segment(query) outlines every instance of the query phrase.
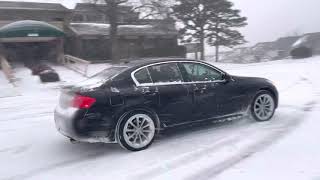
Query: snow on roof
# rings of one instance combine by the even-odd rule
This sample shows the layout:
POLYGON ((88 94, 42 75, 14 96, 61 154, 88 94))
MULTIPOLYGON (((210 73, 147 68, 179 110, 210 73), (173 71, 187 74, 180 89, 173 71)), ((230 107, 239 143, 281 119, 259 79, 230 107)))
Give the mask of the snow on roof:
POLYGON ((302 45, 308 41, 308 37, 310 36, 307 35, 305 36, 304 36, 297 40, 292 46, 292 48, 294 48, 298 47, 302 45))
POLYGON ((28 10, 38 10, 63 11, 67 11, 68 9, 62 5, 58 3, 47 3, 33 2, 29 2, 11 1, 0 1, 0 9, 6 9, 11 10, 9 9, 15 10, 19 9, 28 10))
MULTIPOLYGON (((119 25, 118 28, 118 34, 120 35, 139 36, 152 35, 150 36, 167 35, 177 35, 178 33, 176 29, 159 27, 160 26, 154 25, 119 25)), ((109 33, 110 25, 111 24, 91 23, 71 23, 70 25, 74 32, 78 34, 79 35, 103 35, 107 36, 111 34, 109 33)))
MULTIPOLYGON (((106 6, 106 4, 102 4, 86 3, 77 3, 74 9, 80 11, 97 11, 97 9, 101 10, 105 10, 106 6)), ((119 5, 119 9, 122 11, 129 11, 134 7, 130 6, 121 5, 120 7, 119 5)))

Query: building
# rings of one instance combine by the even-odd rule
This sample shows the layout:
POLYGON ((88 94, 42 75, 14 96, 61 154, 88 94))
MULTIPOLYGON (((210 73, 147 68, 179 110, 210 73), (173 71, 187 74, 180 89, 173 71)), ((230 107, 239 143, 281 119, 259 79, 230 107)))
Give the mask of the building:
MULTIPOLYGON (((50 3, 14 2, 0 1, 0 32, 3 27, 7 31, 15 31, 16 25, 20 29, 19 33, 10 33, 13 34, 20 34, 16 37, 10 37, 0 33, 0 41, 5 49, 7 58, 11 61, 27 62, 43 60, 51 60, 55 61, 60 58, 63 53, 69 54, 83 59, 95 61, 98 60, 111 60, 111 47, 109 31, 110 27, 108 19, 105 14, 106 6, 101 4, 80 3, 72 10, 66 8, 60 4, 50 3), (64 35, 51 36, 53 31, 61 32, 64 35), (51 30, 42 33, 49 29, 51 30)), ((174 20, 145 20, 139 19, 139 13, 131 11, 132 7, 128 6, 121 6, 118 21, 119 26, 118 35, 121 57, 123 59, 143 57, 184 56, 185 52, 184 48, 179 46, 177 41, 178 35, 174 20)))
POLYGON ((290 56, 290 52, 292 48, 292 44, 293 44, 301 37, 299 36, 290 36, 288 37, 282 37, 276 40, 277 41, 267 42, 260 42, 255 45, 251 47, 243 48, 236 48, 229 52, 225 53, 226 55, 222 57, 222 61, 227 62, 247 63, 254 62, 261 62, 265 61, 276 60, 286 58, 290 56))
POLYGON ((308 33, 304 35, 295 42, 291 47, 291 55, 295 57, 293 58, 302 58, 309 57, 313 55, 320 55, 320 32, 315 32, 317 33, 308 33))
POLYGON ((279 56, 278 59, 282 59, 290 56, 290 53, 292 45, 302 36, 290 36, 288 37, 283 37, 278 39, 274 42, 273 49, 278 51, 279 52, 279 56))
POLYGON ((17 61, 30 64, 32 61, 44 59, 55 60, 59 58, 63 44, 63 36, 64 32, 67 32, 68 26, 67 24, 68 18, 71 14, 71 11, 60 4, 23 2, 14 2, 0 1, 0 28, 3 28, 4 33, 0 40, 5 50, 7 59, 10 61, 17 61), (28 21, 21 21, 26 20, 28 21))
POLYGON ((43 21, 58 27, 58 28, 63 29, 66 24, 67 20, 71 13, 71 11, 60 4, 50 3, 44 3, 24 2, 2 1, 0 1, 0 27, 1 27, 10 23, 23 20, 32 20, 43 21))
MULTIPOLYGON (((125 59, 143 57, 153 57, 176 56, 185 56, 185 52, 184 47, 178 46, 178 32, 175 27, 175 22, 172 20, 145 20, 139 19, 139 13, 133 12, 131 11, 132 7, 128 6, 122 6, 119 11, 120 11, 118 19, 118 34, 120 53, 121 59, 125 59)), ((81 3, 76 5, 72 19, 72 23, 70 23, 70 28, 73 32, 73 36, 68 37, 67 53, 71 55, 90 60, 100 60, 111 59, 110 33, 109 35, 110 26, 108 19, 105 14, 106 5, 100 4, 81 3)))
MULTIPOLYGON (((78 3, 73 11, 72 22, 81 23, 79 22, 102 23, 108 24, 109 22, 108 18, 106 17, 105 8, 106 10, 105 5, 101 4, 83 3, 78 3)), ((132 7, 128 6, 122 6, 119 8, 119 12, 118 23, 123 24, 129 24, 135 21, 139 20, 139 13, 135 12, 132 12, 132 7)))

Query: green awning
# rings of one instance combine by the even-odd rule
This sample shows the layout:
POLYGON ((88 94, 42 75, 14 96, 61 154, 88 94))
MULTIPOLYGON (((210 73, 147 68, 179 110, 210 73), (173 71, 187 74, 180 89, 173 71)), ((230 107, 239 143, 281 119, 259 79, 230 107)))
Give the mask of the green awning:
POLYGON ((58 28, 45 22, 29 20, 25 20, 23 21, 19 21, 11 23, 0 28, 0 38, 18 38, 23 37, 21 38, 26 38, 31 37, 29 38, 40 37, 60 37, 64 36, 64 32, 58 28))

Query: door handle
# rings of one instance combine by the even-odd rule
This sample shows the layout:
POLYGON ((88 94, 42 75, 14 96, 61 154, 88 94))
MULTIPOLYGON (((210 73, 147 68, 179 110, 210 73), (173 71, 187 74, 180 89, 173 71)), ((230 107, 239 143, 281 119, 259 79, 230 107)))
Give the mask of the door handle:
POLYGON ((207 85, 203 85, 205 86, 198 88, 200 87, 194 87, 194 89, 192 90, 197 91, 203 91, 207 90, 207 85))
POLYGON ((153 96, 158 94, 158 89, 152 90, 151 91, 149 87, 145 87, 143 88, 142 89, 142 94, 145 95, 149 95, 153 96))
POLYGON ((201 93, 201 94, 205 93, 205 92, 207 89, 207 87, 202 87, 200 88, 196 87, 196 89, 195 87, 193 91, 196 93, 201 93))
POLYGON ((150 92, 145 92, 142 94, 150 96, 154 96, 158 94, 157 92, 153 92, 149 91, 150 92))
POLYGON ((207 90, 207 85, 204 86, 199 89, 203 90, 207 90))

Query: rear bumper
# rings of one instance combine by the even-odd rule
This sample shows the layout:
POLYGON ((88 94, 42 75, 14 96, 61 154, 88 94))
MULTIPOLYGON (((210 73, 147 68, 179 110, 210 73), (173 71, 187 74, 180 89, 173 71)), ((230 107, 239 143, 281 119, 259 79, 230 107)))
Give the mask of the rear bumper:
POLYGON ((61 134, 73 140, 81 142, 96 143, 115 143, 115 142, 112 137, 111 139, 110 133, 105 130, 105 132, 90 130, 88 130, 88 119, 84 118, 87 112, 87 110, 82 110, 73 108, 63 109, 57 107, 54 113, 54 117, 56 128, 61 134), (109 133, 109 136, 105 135, 109 133))

